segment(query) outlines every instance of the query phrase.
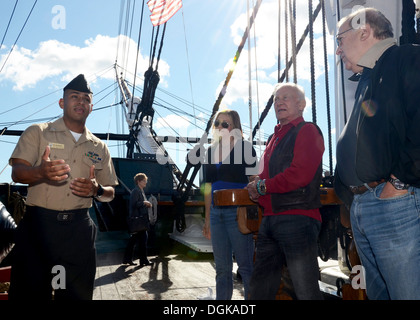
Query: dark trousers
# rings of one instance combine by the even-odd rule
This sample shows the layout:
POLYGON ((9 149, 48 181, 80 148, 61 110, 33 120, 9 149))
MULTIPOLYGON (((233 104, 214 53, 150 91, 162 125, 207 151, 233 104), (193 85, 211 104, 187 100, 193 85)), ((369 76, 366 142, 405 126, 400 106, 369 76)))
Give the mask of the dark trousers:
POLYGON ((308 300, 313 300, 322 299, 322 295, 320 291, 318 282, 319 278, 319 268, 317 259, 318 251, 317 241, 321 223, 313 218, 301 215, 279 215, 275 216, 265 216, 262 220, 259 230, 256 247, 256 255, 253 272, 250 283, 250 299, 264 300, 275 299, 281 283, 283 266, 287 265, 288 270, 297 299, 308 300))
POLYGON ((24 217, 18 225, 15 245, 11 253, 12 263, 11 282, 9 294, 10 301, 16 299, 24 300, 28 299, 35 300, 52 300, 52 289, 54 289, 54 300, 92 300, 96 267, 96 251, 95 247, 96 227, 88 213, 88 209, 77 210, 63 214, 54 211, 41 208, 28 206, 24 217))
POLYGON ((142 232, 138 232, 131 234, 126 247, 124 257, 124 262, 129 262, 133 260, 133 255, 135 246, 138 245, 140 263, 143 263, 147 261, 147 244, 148 236, 147 231, 140 231, 142 232))

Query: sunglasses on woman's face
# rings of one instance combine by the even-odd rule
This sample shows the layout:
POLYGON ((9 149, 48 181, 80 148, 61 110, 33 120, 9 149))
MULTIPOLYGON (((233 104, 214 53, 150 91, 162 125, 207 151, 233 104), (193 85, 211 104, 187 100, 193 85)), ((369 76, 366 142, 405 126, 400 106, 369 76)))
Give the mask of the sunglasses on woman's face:
POLYGON ((214 125, 216 128, 219 127, 220 123, 222 127, 223 128, 227 129, 228 128, 230 124, 229 123, 224 121, 225 122, 221 122, 218 120, 217 119, 214 123, 214 125))

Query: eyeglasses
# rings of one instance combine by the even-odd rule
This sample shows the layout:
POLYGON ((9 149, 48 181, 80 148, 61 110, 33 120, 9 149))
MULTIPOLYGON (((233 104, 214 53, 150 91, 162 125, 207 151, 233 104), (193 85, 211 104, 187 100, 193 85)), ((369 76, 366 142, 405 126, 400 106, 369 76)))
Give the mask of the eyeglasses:
POLYGON ((214 125, 216 128, 219 127, 220 123, 221 124, 223 128, 227 129, 230 125, 228 122, 224 121, 225 122, 221 122, 218 120, 217 119, 214 123, 214 125))
POLYGON ((353 30, 355 29, 352 28, 348 29, 342 32, 337 34, 336 37, 336 42, 338 47, 340 47, 342 44, 342 39, 345 37, 340 37, 340 36, 349 31, 353 30))

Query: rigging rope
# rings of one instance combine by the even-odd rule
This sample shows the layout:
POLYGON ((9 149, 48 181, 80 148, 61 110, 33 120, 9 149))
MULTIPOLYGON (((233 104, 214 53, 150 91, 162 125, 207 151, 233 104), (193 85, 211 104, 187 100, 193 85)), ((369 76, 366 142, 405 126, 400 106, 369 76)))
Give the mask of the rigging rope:
MULTIPOLYGON (((225 80, 224 84, 214 105, 204 133, 200 140, 199 144, 194 147, 187 155, 187 163, 181 180, 177 188, 177 192, 172 199, 176 203, 181 204, 185 202, 188 196, 189 191, 202 162, 200 161, 190 161, 193 159, 195 160, 203 157, 204 155, 202 148, 211 127, 213 119, 219 108, 221 102, 226 92, 229 82, 246 41, 249 33, 249 28, 247 27, 245 31, 240 44, 234 57, 232 65, 225 80), (190 179, 186 179, 192 167, 194 169, 190 179)), ((250 18, 250 25, 251 27, 256 16, 262 0, 257 0, 257 3, 254 8, 252 16, 250 18)), ((182 226, 180 226, 181 230, 182 226)))
MULTIPOLYGON (((235 68, 249 33, 249 29, 247 27, 242 38, 240 45, 239 45, 236 53, 231 67, 226 78, 223 86, 213 107, 212 114, 207 124, 205 131, 205 135, 207 135, 212 124, 213 118, 217 112, 219 108, 221 102, 226 92, 226 90, 235 68)), ((262 0, 258 0, 251 17, 251 21, 250 26, 252 26, 255 17, 261 4, 262 0)))
MULTIPOLYGON (((36 119, 26 120, 34 115, 39 113, 44 110, 52 106, 57 104, 56 99, 45 106, 38 108, 31 114, 19 120, 11 122, 6 122, 2 125, 9 125, 2 130, 4 134, 4 130, 11 129, 9 128, 18 124, 35 123, 43 120, 41 119, 36 119)), ((55 94, 60 91, 62 91, 62 87, 50 93, 44 95, 40 97, 34 99, 30 101, 11 108, 1 113, 0 112, 0 116, 9 112, 14 111, 23 107, 31 104, 42 99, 55 94)), ((103 71, 96 73, 96 79, 100 77, 104 73, 108 72, 112 66, 107 68, 103 71)), ((52 121, 60 117, 61 115, 56 116, 52 116, 44 118, 44 122, 46 118, 48 121, 52 121)), ((97 96, 112 86, 111 84, 94 95, 97 96)), ((102 100, 103 98, 95 102, 96 104, 102 100)), ((96 107, 93 111, 98 110, 96 107)))
MULTIPOLYGON (((260 118, 259 105, 259 87, 258 83, 259 83, 258 77, 257 52, 256 33, 256 23, 254 26, 254 45, 255 63, 255 67, 256 87, 256 93, 257 109, 257 113, 258 119, 260 118)), ((252 130, 252 122, 250 122, 250 139, 248 139, 252 142, 253 141, 252 130)), ((259 145, 260 157, 261 157, 263 151, 262 150, 261 144, 259 145)), ((261 141, 261 132, 259 132, 259 141, 261 141)), ((255 6, 254 0, 253 2, 253 6, 255 6)))
MULTIPOLYGON (((160 29, 160 25, 158 25, 156 31, 156 36, 155 34, 154 39, 153 46, 151 46, 151 53, 149 63, 149 67, 153 67, 154 60, 156 52, 157 40, 159 35, 160 29)), ((152 29, 155 30, 155 28, 152 29)), ((154 35, 154 30, 153 33, 154 35)))
POLYGON ((156 70, 158 69, 158 65, 160 60, 160 56, 162 51, 163 45, 163 41, 165 34, 166 28, 166 24, 165 22, 164 27, 161 39, 160 46, 157 59, 156 66, 156 70))
POLYGON ((196 117, 195 107, 193 90, 192 79, 190 66, 189 55, 188 45, 187 40, 185 24, 184 13, 183 7, 181 8, 182 12, 182 18, 184 33, 185 48, 186 50, 187 62, 189 78, 189 82, 191 95, 192 103, 194 118, 194 123, 196 127, 196 131, 197 130, 196 117))
MULTIPOLYGON (((210 112, 205 108, 198 105, 193 105, 188 101, 169 92, 161 87, 158 87, 157 90, 163 93, 173 99, 181 103, 186 106, 179 107, 172 103, 171 101, 165 100, 160 97, 156 96, 154 102, 153 101, 154 106, 158 106, 166 109, 174 113, 180 114, 178 115, 189 121, 185 116, 188 116, 198 120, 203 123, 207 121, 204 119, 210 116, 210 112), (186 110, 186 107, 190 107, 199 111, 204 115, 202 116, 196 116, 186 110)), ((199 124, 196 128, 202 128, 204 124, 199 124)), ((142 93, 142 88, 135 88, 142 93)), ((132 84, 126 81, 131 87, 132 84)), ((190 123, 194 125, 191 121, 190 123)))
MULTIPOLYGON (((130 130, 129 139, 127 142, 127 157, 132 159, 134 143, 136 145, 138 150, 140 150, 137 137, 142 121, 145 116, 149 116, 153 119, 154 114, 153 103, 156 89, 160 79, 157 69, 160 59, 166 28, 166 22, 164 26, 157 58, 156 59, 156 67, 153 71, 153 65, 156 51, 156 47, 158 40, 160 25, 158 27, 154 43, 152 56, 150 60, 149 69, 145 73, 143 92, 140 104, 138 104, 135 117, 135 122, 130 130)), ((133 87, 133 97, 134 95, 135 81, 136 77, 135 76, 133 87)), ((150 128, 153 133, 152 126, 152 121, 150 121, 150 128)), ((139 39, 137 52, 139 52, 139 45, 140 39, 139 39)), ((143 2, 142 15, 143 16, 144 3, 143 2)), ((136 70, 137 68, 137 59, 136 61, 136 70)), ((156 137, 156 134, 152 135, 156 137)))
MULTIPOLYGON (((130 30, 128 34, 128 39, 131 39, 132 30, 133 26, 134 20, 135 7, 136 1, 133 1, 133 7, 131 11, 131 17, 130 30)), ((126 41, 128 42, 126 58, 125 65, 128 65, 130 48, 131 41, 126 41)), ((127 16, 129 16, 129 8, 130 6, 128 4, 127 12, 127 16)), ((127 24, 126 28, 128 28, 128 18, 127 20, 127 24)), ((141 32, 140 33, 141 35, 141 32)))
MULTIPOLYGON (((256 130, 258 130, 259 129, 261 124, 267 115, 273 102, 273 95, 271 95, 262 114, 261 115, 260 119, 261 119, 256 125, 253 130, 253 136, 255 136, 256 130)), ((303 33, 299 42, 297 45, 296 53, 298 54, 309 31, 309 25, 308 25, 303 33)), ((279 82, 283 82, 286 76, 287 71, 291 64, 292 64, 292 60, 290 59, 287 63, 286 67, 279 80, 279 82)), ((314 12, 311 18, 315 21, 321 9, 321 2, 324 0, 320 0, 320 2, 314 12)))
POLYGON ((118 30, 117 47, 115 61, 116 61, 115 64, 118 60, 118 57, 120 41, 121 37, 120 38, 121 33, 122 19, 123 14, 123 9, 125 1, 121 1, 120 6, 120 14, 119 21, 120 21, 118 30))
MULTIPOLYGON (((316 108, 316 100, 315 79, 314 54, 314 38, 313 23, 314 21, 312 17, 313 15, 313 5, 312 0, 309 0, 309 9, 308 7, 309 15, 309 20, 310 52, 310 58, 311 80, 311 87, 312 109, 312 120, 315 124, 317 123, 316 108)), ((324 1, 322 0, 321 0, 320 4, 324 1)))
POLYGON ((291 32, 292 50, 293 70, 293 80, 296 85, 297 81, 297 71, 296 50, 296 0, 293 0, 293 5, 290 1, 289 4, 289 11, 291 18, 290 17, 291 32))
POLYGON ((133 2, 133 7, 131 10, 131 1, 126 2, 125 0, 121 2, 120 11, 119 25, 117 46, 115 64, 116 64, 119 59, 118 57, 120 50, 120 40, 123 40, 121 53, 122 55, 121 59, 123 66, 127 66, 129 58, 129 49, 131 41, 130 42, 131 36, 132 28, 134 20, 134 10, 135 2, 133 2), (124 21, 124 30, 122 33, 122 27, 124 21), (123 35, 126 36, 122 39, 119 35, 123 35), (123 13, 125 7, 125 15, 123 13), (131 20, 130 17, 130 11, 131 13, 131 20), (123 19, 124 15, 126 19, 123 19))
POLYGON ((327 35, 326 30, 326 18, 325 3, 326 2, 322 1, 322 22, 323 36, 324 58, 325 81, 326 95, 327 118, 328 138, 329 162, 329 170, 330 174, 333 174, 333 168, 332 143, 331 132, 332 128, 331 121, 330 98, 329 89, 329 84, 328 61, 327 47, 326 38, 327 35))
POLYGON ((402 34, 400 37, 400 45, 405 44, 410 44, 417 43, 417 39, 415 27, 415 4, 413 0, 403 0, 402 7, 402 23, 401 21, 402 29, 402 34))
POLYGON ((6 36, 11 22, 14 15, 15 10, 19 0, 16 0, 13 10, 10 17, 4 34, 0 45, 0 49, 2 48, 4 41, 4 40, 6 36))
POLYGON ((32 13, 34 8, 37 3, 38 0, 35 0, 35 1, 24 23, 24 24, 21 29, 13 45, 2 66, 0 70, 0 74, 1 73, 12 52, 17 43, 32 13))
MULTIPOLYGON (((143 2, 140 24, 139 29, 138 41, 137 42, 136 61, 134 74, 133 87, 132 96, 134 99, 135 93, 136 75, 137 73, 138 59, 140 48, 140 44, 142 29, 143 20, 144 4, 144 0, 143 2)), ((132 104, 131 108, 132 107, 133 107, 134 100, 133 98, 131 102, 132 104)), ((137 118, 137 115, 136 116, 137 118)))
MULTIPOLYGON (((285 61, 289 61, 289 55, 288 42, 289 44, 288 37, 288 16, 287 12, 288 8, 288 1, 290 0, 285 0, 285 11, 284 9, 285 18, 284 16, 285 22, 285 61)), ((285 72, 286 82, 289 82, 289 69, 290 65, 286 64, 285 72)), ((279 82, 281 82, 280 80, 279 78, 279 82)))
MULTIPOLYGON (((249 119, 251 125, 252 123, 252 91, 251 64, 251 44, 250 37, 248 37, 248 99, 249 115, 249 119)), ((249 18, 249 0, 247 2, 247 15, 249 18)), ((248 18, 247 20, 247 26, 250 31, 250 23, 248 18)), ((252 132, 251 130, 249 139, 252 141, 252 132)))
POLYGON ((280 81, 281 63, 281 49, 280 51, 281 45, 281 1, 283 0, 278 0, 278 9, 279 7, 278 14, 278 64, 277 73, 278 71, 277 79, 278 83, 280 81))
MULTIPOLYGON (((342 100, 343 106, 343 110, 344 124, 348 123, 347 122, 347 110, 345 94, 346 93, 345 86, 344 66, 342 59, 339 59, 340 69, 341 77, 340 75, 341 80, 342 94, 343 99, 342 100)), ((340 13, 340 0, 336 0, 337 16, 337 22, 341 20, 340 13)))
MULTIPOLYGON (((141 101, 137 106, 135 114, 134 122, 130 129, 128 140, 126 144, 127 148, 127 158, 133 158, 134 154, 134 146, 141 153, 141 146, 138 138, 144 117, 148 116, 153 120, 154 112, 153 106, 155 94, 160 78, 157 71, 163 46, 163 42, 166 30, 166 22, 164 25, 156 60, 156 66, 154 70, 153 66, 155 58, 159 35, 160 25, 157 28, 156 36, 154 36, 154 29, 153 27, 151 41, 155 43, 151 46, 151 53, 149 59, 149 66, 144 75, 144 82, 141 101)), ((152 120, 149 121, 149 129, 156 146, 169 161, 172 168, 172 173, 176 179, 180 177, 180 170, 170 158, 162 143, 157 139, 157 135, 152 127, 152 120)), ((134 98, 135 84, 137 77, 137 70, 141 32, 144 9, 144 2, 143 2, 139 35, 139 39, 137 43, 137 51, 136 62, 133 85, 132 96, 134 98)), ((135 99, 131 99, 131 103, 133 104, 135 99)))

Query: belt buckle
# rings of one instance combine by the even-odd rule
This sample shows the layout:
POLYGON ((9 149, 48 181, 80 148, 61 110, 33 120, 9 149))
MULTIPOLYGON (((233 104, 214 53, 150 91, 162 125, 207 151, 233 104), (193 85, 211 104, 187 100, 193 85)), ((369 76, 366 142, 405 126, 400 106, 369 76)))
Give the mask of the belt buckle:
POLYGON ((354 193, 358 192, 359 188, 358 186, 350 186, 351 193, 352 192, 354 193))
POLYGON ((73 217, 74 216, 70 213, 58 213, 57 216, 57 220, 60 221, 64 222, 69 221, 71 221, 73 217))
POLYGON ((353 194, 357 194, 357 195, 365 193, 368 189, 365 185, 361 185, 359 186, 350 186, 350 189, 353 194))

